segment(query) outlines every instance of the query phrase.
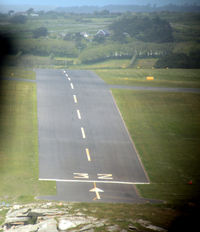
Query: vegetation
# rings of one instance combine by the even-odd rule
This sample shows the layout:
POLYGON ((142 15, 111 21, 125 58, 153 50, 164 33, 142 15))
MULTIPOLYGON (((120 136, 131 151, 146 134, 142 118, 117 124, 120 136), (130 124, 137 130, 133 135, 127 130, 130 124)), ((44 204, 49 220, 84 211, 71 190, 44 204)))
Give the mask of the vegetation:
POLYGON ((173 42, 173 40, 172 29, 168 21, 162 19, 158 16, 154 18, 134 16, 130 16, 128 15, 112 23, 109 27, 113 32, 113 39, 121 41, 121 42, 126 41, 126 37, 127 35, 135 38, 142 41, 147 42, 154 42, 158 43, 169 42, 173 42))
MULTIPOLYGON (((172 226, 173 221, 178 217, 179 217, 181 213, 179 209, 173 209, 168 206, 170 205, 166 205, 138 204, 113 204, 105 203, 107 204, 101 203, 97 204, 93 203, 74 203, 72 207, 71 213, 76 215, 77 211, 90 216, 97 217, 97 219, 101 219, 108 220, 109 224, 118 225, 121 230, 128 230, 130 225, 136 225, 139 230, 144 231, 150 231, 150 230, 140 225, 137 221, 140 219, 151 221, 153 225, 155 225, 163 228, 168 229, 172 226)), ((95 231, 107 231, 105 227, 98 230, 95 231)))
POLYGON ((11 17, 10 22, 14 24, 25 24, 27 20, 27 17, 23 15, 18 15, 11 17))
MULTIPOLYGON (((55 189, 53 183, 39 182, 38 177, 39 168, 38 159, 37 117, 36 112, 36 87, 35 83, 14 81, 0 81, 1 86, 0 105, 0 127, 1 131, 0 136, 0 187, 0 202, 21 202, 34 201, 34 197, 49 194, 54 194, 55 189)), ((29 78, 31 79, 32 73, 29 78)))
MULTIPOLYGON (((0 29, 4 35, 15 34, 17 46, 10 50, 7 64, 9 67, 4 72, 2 76, 35 80, 35 74, 29 67, 42 67, 92 69, 109 84, 144 86, 185 87, 200 87, 200 71, 196 69, 169 69, 178 67, 185 68, 199 68, 198 53, 200 46, 199 40, 200 32, 199 24, 200 18, 200 13, 150 12, 154 9, 149 6, 149 13, 112 13, 104 10, 89 14, 77 14, 62 12, 37 12, 39 17, 32 17, 33 9, 29 9, 26 16, 15 18, 14 11, 6 15, 0 15, 1 22, 0 29), (109 30, 110 35, 105 37, 98 37, 96 34, 99 29, 109 30), (146 76, 154 76, 154 81, 147 81, 146 76), (14 67, 16 64, 27 68, 26 70, 14 67), (115 23, 120 21, 121 27, 117 28, 115 23), (42 28, 46 28, 46 33, 40 34, 42 28)), ((129 224, 138 219, 150 220, 153 224, 167 229, 171 227, 176 217, 183 213, 183 201, 189 207, 189 211, 194 208, 194 202, 200 193, 198 184, 199 180, 198 159, 200 134, 199 113, 199 101, 199 94, 147 92, 142 92, 119 90, 113 90, 113 93, 124 119, 138 150, 150 178, 152 184, 136 187, 143 197, 165 200, 165 204, 159 205, 145 204, 141 205, 115 204, 93 204, 79 203, 73 205, 72 211, 81 210, 89 215, 95 214, 98 218, 102 218, 119 225, 121 229, 128 229, 129 224), (181 208, 175 208, 180 201, 181 208)), ((22 202, 33 201, 34 195, 55 195, 55 184, 50 182, 38 182, 38 156, 36 108, 36 87, 35 83, 1 80, 0 108, 1 112, 0 117, 1 140, 0 145, 0 202, 22 202)), ((0 211, 0 222, 5 215, 6 211, 0 211)), ((142 232, 145 228, 139 227, 142 232)))
POLYGON ((33 38, 37 38, 41 37, 45 36, 44 37, 48 35, 48 31, 46 27, 42 27, 38 28, 34 30, 33 31, 33 38))
POLYGON ((147 186, 137 186, 143 196, 149 198, 161 199, 168 202, 191 201, 196 199, 200 192, 199 184, 200 178, 199 165, 199 157, 200 125, 199 121, 200 113, 200 94, 170 93, 158 93, 141 91, 113 90, 113 93, 131 135, 139 153, 146 170, 150 178, 151 184, 147 186))
POLYGON ((111 59, 130 59, 131 67, 135 67, 135 62, 139 59, 151 59, 155 58, 160 59, 156 67, 162 67, 171 62, 171 54, 175 60, 172 65, 168 65, 168 67, 183 68, 198 68, 197 62, 192 60, 199 58, 193 55, 200 49, 199 42, 200 31, 199 28, 199 13, 166 12, 136 13, 111 13, 106 10, 99 11, 92 14, 75 14, 64 12, 37 12, 37 17, 30 16, 35 12, 33 8, 24 13, 28 16, 20 15, 26 18, 23 24, 14 22, 10 23, 13 18, 17 16, 11 10, 8 15, 0 15, 2 23, 0 29, 5 34, 10 34, 15 35, 17 44, 11 54, 12 55, 20 54, 17 59, 23 58, 24 55, 57 57, 74 58, 78 59, 78 63, 89 64, 105 61, 111 59), (179 53, 184 53, 184 59, 186 62, 176 62, 179 58, 179 53), (105 36, 96 34, 101 29, 110 32, 105 36), (191 63, 188 67, 187 63, 188 55, 191 63))
POLYGON ((18 47, 18 51, 23 53, 24 54, 29 54, 43 56, 49 56, 52 54, 55 56, 61 56, 72 57, 76 56, 78 52, 75 46, 74 42, 61 40, 62 41, 58 41, 53 39, 48 39, 43 38, 39 39, 28 39, 20 40, 19 43, 18 47))
POLYGON ((35 72, 32 70, 28 69, 24 69, 17 67, 7 67, 5 68, 4 68, 2 76, 8 78, 17 78, 28 79, 35 80, 36 76, 35 72))
POLYGON ((191 87, 196 88, 200 87, 200 70, 198 69, 186 69, 188 70, 180 69, 140 69, 139 67, 136 69, 96 69, 95 72, 105 81, 109 84, 127 85, 142 86, 151 86, 172 87, 191 87), (146 80, 147 75, 148 76, 153 76, 154 80, 150 81, 146 80))
POLYGON ((162 57, 156 62, 155 67, 156 68, 167 68, 165 67, 172 68, 200 68, 200 51, 194 51, 196 52, 192 52, 188 55, 183 53, 176 53, 168 54, 162 57))

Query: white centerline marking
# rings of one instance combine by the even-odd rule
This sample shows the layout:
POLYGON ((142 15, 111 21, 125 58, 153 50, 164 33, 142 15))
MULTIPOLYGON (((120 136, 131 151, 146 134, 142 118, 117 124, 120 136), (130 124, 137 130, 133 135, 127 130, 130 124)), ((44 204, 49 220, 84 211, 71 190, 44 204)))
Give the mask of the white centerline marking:
POLYGON ((74 90, 74 87, 72 83, 70 85, 72 90, 73 88, 74 90))
POLYGON ((91 160, 90 153, 88 148, 85 149, 88 161, 91 162, 91 160))
POLYGON ((116 181, 110 181, 106 180, 108 181, 100 180, 101 181, 97 180, 82 180, 66 179, 53 179, 39 178, 40 181, 49 181, 64 182, 80 182, 85 183, 83 182, 88 183, 94 182, 99 183, 103 183, 118 184, 133 185, 142 184, 140 185, 150 184, 150 182, 132 182, 116 181))
POLYGON ((82 120, 81 119, 81 115, 79 110, 77 110, 77 113, 78 119, 82 120))
POLYGON ((86 138, 84 128, 82 126, 81 129, 83 139, 85 139, 86 138))
POLYGON ((78 102, 77 99, 76 95, 73 95, 74 101, 74 103, 77 103, 78 102))
POLYGON ((96 197, 92 200, 100 200, 101 198, 99 192, 105 192, 101 189, 96 187, 96 182, 94 182, 94 188, 88 191, 93 192, 97 193, 96 194, 96 197))
POLYGON ((72 79, 68 77, 69 82, 70 80, 72 79))

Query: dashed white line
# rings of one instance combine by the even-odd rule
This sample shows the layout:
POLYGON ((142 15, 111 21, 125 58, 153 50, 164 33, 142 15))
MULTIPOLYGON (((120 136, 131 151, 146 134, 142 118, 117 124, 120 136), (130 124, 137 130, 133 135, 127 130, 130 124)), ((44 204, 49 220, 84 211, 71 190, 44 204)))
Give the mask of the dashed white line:
POLYGON ((74 89, 74 85, 71 83, 70 82, 71 89, 74 89))
POLYGON ((79 110, 77 110, 77 113, 78 119, 82 120, 81 119, 81 115, 79 110))
POLYGON ((86 137, 85 132, 83 127, 81 127, 81 130, 83 139, 87 138, 86 137))
POLYGON ((85 149, 88 161, 91 162, 91 160, 90 153, 88 148, 85 149))
POLYGON ((74 103, 77 103, 78 102, 77 99, 76 95, 73 95, 74 101, 74 103))
POLYGON ((71 78, 68 77, 68 80, 71 81, 71 78))

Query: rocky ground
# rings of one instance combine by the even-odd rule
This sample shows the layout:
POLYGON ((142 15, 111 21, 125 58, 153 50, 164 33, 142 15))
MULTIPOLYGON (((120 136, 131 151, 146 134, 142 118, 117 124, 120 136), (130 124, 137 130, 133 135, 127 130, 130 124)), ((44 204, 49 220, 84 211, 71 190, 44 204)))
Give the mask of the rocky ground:
POLYGON ((7 232, 61 232, 65 231, 76 232, 83 232, 106 231, 114 232, 121 231, 119 232, 138 231, 167 231, 164 229, 153 225, 148 221, 141 219, 138 220, 129 225, 127 229, 121 229, 118 225, 110 224, 109 220, 101 219, 96 218, 83 213, 78 210, 72 211, 73 204, 67 203, 56 203, 48 202, 50 203, 30 204, 25 205, 3 206, 0 207, 0 211, 7 209, 8 211, 6 215, 5 221, 0 228, 0 231, 7 232), (145 229, 143 230, 139 229, 134 225, 138 225, 139 224, 145 229))

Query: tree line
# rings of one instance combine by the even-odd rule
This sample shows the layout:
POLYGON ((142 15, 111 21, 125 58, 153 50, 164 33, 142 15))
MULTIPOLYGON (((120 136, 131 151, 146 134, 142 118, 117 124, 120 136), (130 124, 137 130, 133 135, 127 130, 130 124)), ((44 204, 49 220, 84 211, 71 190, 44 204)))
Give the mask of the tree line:
POLYGON ((109 29, 113 31, 113 40, 124 42, 126 42, 126 37, 129 36, 138 40, 140 40, 146 42, 164 43, 168 42, 172 42, 174 41, 173 36, 173 32, 172 28, 169 23, 169 22, 157 16, 152 18, 148 17, 137 16, 127 15, 129 16, 124 16, 121 18, 113 22, 109 27, 109 29))
POLYGON ((188 68, 186 69, 193 68, 200 68, 200 51, 198 50, 196 51, 190 52, 189 55, 182 53, 170 53, 166 55, 161 57, 156 63, 155 66, 155 68, 188 68))

